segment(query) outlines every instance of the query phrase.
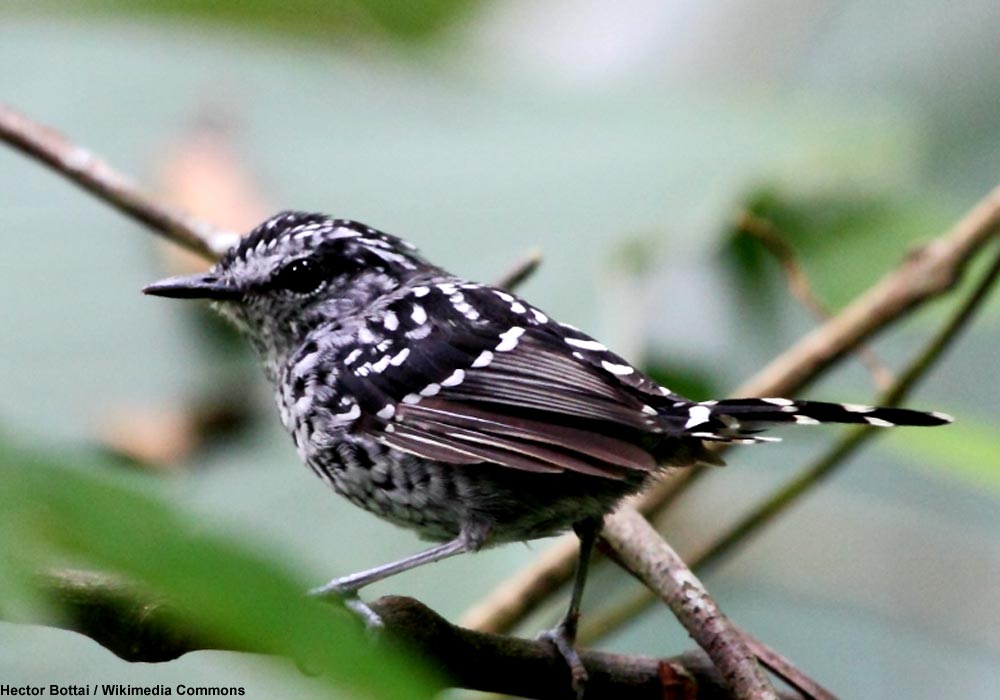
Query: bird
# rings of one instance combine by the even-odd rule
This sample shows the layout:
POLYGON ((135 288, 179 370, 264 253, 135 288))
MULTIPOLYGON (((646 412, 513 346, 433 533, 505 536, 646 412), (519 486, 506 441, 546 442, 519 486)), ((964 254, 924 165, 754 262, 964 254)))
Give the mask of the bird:
POLYGON ((944 413, 773 397, 692 400, 663 386, 585 332, 561 322, 504 288, 466 280, 426 261, 410 243, 364 224, 317 213, 286 211, 271 217, 240 239, 207 273, 166 279, 143 287, 145 295, 208 300, 250 340, 272 385, 280 417, 303 462, 323 481, 355 505, 437 544, 404 559, 335 579, 311 591, 314 596, 340 598, 373 625, 379 618, 357 595, 363 587, 403 571, 487 547, 550 536, 574 529, 581 544, 569 608, 556 628, 544 633, 571 667, 573 687, 579 690, 587 675, 573 646, 588 563, 604 518, 624 497, 639 492, 667 468, 722 463, 709 445, 773 442, 760 432, 772 426, 850 423, 879 427, 944 425, 952 420, 944 413))

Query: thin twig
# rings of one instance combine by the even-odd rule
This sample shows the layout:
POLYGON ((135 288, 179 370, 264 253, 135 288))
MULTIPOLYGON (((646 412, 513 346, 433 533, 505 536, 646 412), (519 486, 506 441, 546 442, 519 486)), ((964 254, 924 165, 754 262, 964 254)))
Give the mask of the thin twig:
POLYGON ((0 139, 25 154, 43 163, 112 206, 174 242, 208 259, 215 259, 239 239, 237 234, 220 230, 201 220, 168 207, 139 191, 130 181, 88 150, 72 143, 56 131, 34 122, 6 105, 0 104, 0 139))
POLYGON ((529 277, 535 273, 542 260, 540 251, 536 249, 530 251, 522 258, 514 263, 499 279, 495 284, 499 287, 510 290, 514 290, 526 281, 529 277))
POLYGON ((760 664, 799 692, 805 697, 811 700, 837 700, 836 696, 813 679, 806 675, 788 659, 742 629, 739 630, 747 646, 757 659, 760 664))
POLYGON ((710 657, 737 700, 772 700, 777 698, 776 692, 740 633, 729 621, 699 581, 676 553, 638 512, 629 509, 608 520, 600 536, 614 551, 625 567, 637 576, 668 605, 673 613, 697 643, 710 657))
MULTIPOLYGON (((415 599, 387 596, 372 603, 391 639, 401 642, 429 661, 453 686, 522 697, 557 698, 569 695, 569 674, 564 660, 549 643, 480 633, 455 626, 415 599)), ((65 570, 39 577, 38 590, 61 604, 61 618, 40 621, 82 633, 128 661, 153 663, 173 660, 188 652, 203 649, 249 650, 212 642, 208 636, 182 623, 175 605, 119 578, 97 573, 65 570)), ((731 700, 718 671, 704 654, 694 651, 666 659, 588 651, 580 652, 589 675, 585 698, 615 697, 625 700, 731 700)), ((800 698, 798 694, 782 694, 789 700, 800 698)))
MULTIPOLYGON (((805 494, 840 467, 868 441, 882 432, 870 427, 854 428, 811 465, 790 479, 715 539, 703 551, 691 558, 691 568, 703 574, 712 567, 717 565, 738 545, 743 543, 795 503, 805 494)), ((879 405, 896 406, 903 402, 969 323, 975 312, 982 306, 1000 275, 1000 249, 996 257, 975 288, 911 362, 889 390, 878 399, 879 405)), ((616 606, 589 616, 580 627, 578 639, 581 644, 591 644, 649 608, 657 599, 647 591, 641 591, 616 606)))
MULTIPOLYGON (((820 321, 826 321, 832 316, 831 312, 814 291, 806 273, 799 263, 794 251, 773 223, 748 211, 743 211, 737 217, 736 230, 760 243, 776 260, 784 272, 791 295, 795 298, 820 321)), ((866 367, 871 375, 877 389, 884 392, 890 386, 893 380, 892 374, 870 346, 866 344, 858 344, 858 357, 866 367)))
MULTIPOLYGON (((1000 221, 1000 187, 996 187, 945 233, 908 255, 904 261, 834 317, 801 339, 734 392, 736 396, 787 396, 795 394, 862 342, 891 325, 927 301, 946 292, 962 275, 971 257, 996 235, 1000 221)), ((462 617, 462 625, 492 633, 509 631, 570 579, 576 554, 575 537, 563 536, 535 563, 501 583, 462 617)), ((651 515, 657 513, 706 472, 702 467, 695 467, 656 484, 626 506, 651 515)))

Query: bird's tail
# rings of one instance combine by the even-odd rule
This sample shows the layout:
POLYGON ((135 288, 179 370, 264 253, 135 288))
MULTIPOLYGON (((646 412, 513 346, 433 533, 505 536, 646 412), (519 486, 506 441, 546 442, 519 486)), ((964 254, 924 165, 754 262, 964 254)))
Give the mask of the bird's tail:
POLYGON ((696 402, 675 408, 676 413, 667 417, 681 434, 712 441, 731 442, 776 442, 778 438, 757 436, 761 431, 779 424, 813 425, 830 423, 849 424, 862 424, 880 427, 911 426, 935 426, 950 423, 953 419, 946 414, 938 412, 926 412, 908 409, 812 401, 799 401, 781 398, 746 398, 696 402))

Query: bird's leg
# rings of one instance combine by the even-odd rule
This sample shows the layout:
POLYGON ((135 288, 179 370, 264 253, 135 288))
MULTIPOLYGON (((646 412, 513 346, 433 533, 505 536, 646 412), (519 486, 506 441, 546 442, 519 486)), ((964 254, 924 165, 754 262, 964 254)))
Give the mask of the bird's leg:
POLYGON ((582 598, 590 560, 597 537, 603 524, 603 518, 591 518, 574 524, 574 529, 580 541, 579 555, 575 573, 569 608, 561 621, 554 629, 543 632, 539 638, 550 641, 570 666, 572 686, 578 698, 582 698, 587 677, 587 672, 574 646, 582 598))
POLYGON ((309 595, 320 599, 338 598, 363 619, 368 627, 378 627, 382 624, 379 616, 359 598, 358 592, 361 588, 394 575, 431 563, 443 560, 462 553, 480 549, 485 542, 489 531, 488 526, 475 523, 465 525, 457 538, 401 559, 366 570, 334 579, 322 586, 309 590, 309 595))

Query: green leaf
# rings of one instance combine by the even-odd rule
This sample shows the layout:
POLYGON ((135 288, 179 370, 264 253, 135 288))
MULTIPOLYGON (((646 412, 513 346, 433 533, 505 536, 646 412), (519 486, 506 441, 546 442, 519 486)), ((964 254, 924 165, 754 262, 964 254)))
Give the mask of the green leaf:
POLYGON ((212 2, 197 0, 95 0, 85 3, 65 3, 52 0, 25 2, 21 0, 11 7, 69 14, 85 12, 89 15, 102 11, 112 14, 203 22, 219 22, 230 26, 263 32, 285 34, 326 41, 337 37, 391 39, 411 41, 428 39, 466 14, 477 3, 470 0, 424 0, 418 3, 407 0, 216 0, 212 2))
POLYGON ((120 574, 150 587, 179 607, 183 616, 211 639, 264 653, 294 658, 303 668, 320 671, 335 688, 364 697, 395 698, 425 698, 434 693, 429 674, 409 660, 368 643, 358 623, 341 609, 306 598, 307 582, 287 569, 266 560, 256 552, 210 532, 206 526, 175 510, 151 490, 147 479, 103 469, 96 463, 70 468, 48 456, 16 450, 0 443, 0 545, 4 559, 13 566, 0 579, 0 609, 8 599, 11 570, 25 581, 31 574, 72 560, 73 564, 120 574))

